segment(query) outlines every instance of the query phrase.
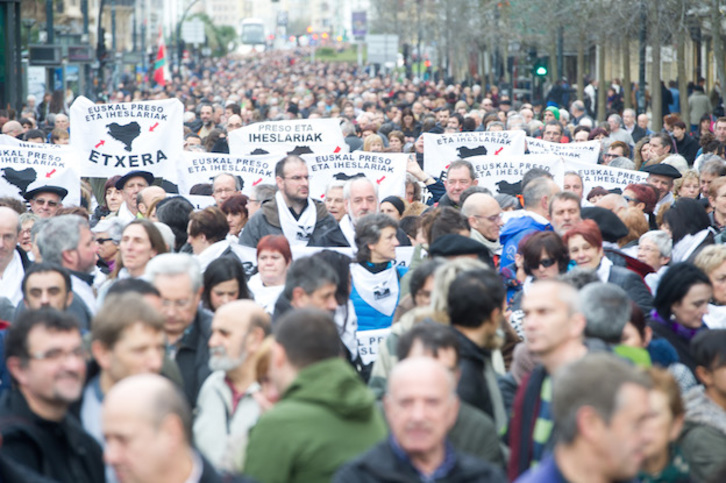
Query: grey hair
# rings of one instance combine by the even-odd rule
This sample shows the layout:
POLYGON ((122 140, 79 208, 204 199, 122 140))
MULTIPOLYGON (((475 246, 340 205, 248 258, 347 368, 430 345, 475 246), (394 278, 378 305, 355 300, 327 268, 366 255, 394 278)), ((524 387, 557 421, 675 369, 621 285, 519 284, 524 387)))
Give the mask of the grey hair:
POLYGON ((492 127, 500 127, 503 129, 505 129, 505 124, 500 121, 493 121, 489 123, 487 127, 487 131, 492 131, 492 127))
POLYGON ((73 250, 77 249, 80 241, 80 232, 82 228, 89 228, 88 222, 83 218, 77 215, 62 215, 56 217, 50 218, 43 226, 37 237, 37 243, 43 261, 57 264, 62 266, 62 255, 64 251, 73 250))
POLYGON ((530 181, 522 191, 523 202, 525 207, 532 207, 536 205, 545 197, 551 195, 553 181, 546 177, 539 177, 530 181))
POLYGON ((111 217, 100 221, 90 230, 94 233, 106 232, 115 244, 120 243, 123 231, 126 225, 122 220, 117 217, 111 217))
POLYGON ((346 182, 347 181, 339 180, 333 180, 326 186, 325 191, 326 196, 328 192, 332 189, 344 189, 346 182))
POLYGON ((157 220, 156 222, 153 222, 155 227, 157 228, 161 235, 167 247, 167 249, 170 253, 174 250, 175 244, 175 236, 171 228, 166 224, 157 220))
POLYGON ((645 233, 640 237, 639 242, 640 243, 644 240, 650 240, 655 244, 659 251, 661 256, 670 258, 672 253, 672 240, 669 234, 662 230, 653 230, 645 233))
POLYGON ((626 292, 619 286, 609 283, 597 282, 585 286, 579 293, 580 303, 586 322, 585 335, 603 340, 607 343, 620 344, 623 330, 631 315, 631 307, 630 300, 626 292))
POLYGON ((556 436, 558 441, 565 444, 571 444, 578 437, 578 414, 583 407, 592 407, 607 425, 623 404, 622 387, 629 383, 649 390, 652 385, 650 379, 642 372, 628 363, 609 353, 593 353, 565 366, 554 375, 552 409, 554 423, 557 428, 556 436))
POLYGON ((572 103, 571 108, 571 109, 575 109, 579 112, 585 112, 585 107, 584 102, 580 100, 577 100, 572 103))
POLYGON ((578 290, 589 284, 599 282, 600 280, 595 270, 576 266, 565 273, 558 276, 557 279, 572 286, 578 290))
POLYGON ((42 229, 47 223, 51 218, 38 218, 31 229, 31 242, 35 242, 39 233, 42 229))
POLYGON ((620 115, 614 113, 607 117, 608 121, 612 119, 618 123, 618 125, 622 127, 622 119, 620 115))
POLYGON ((620 156, 612 160, 609 164, 609 166, 616 168, 631 170, 635 170, 635 165, 633 161, 628 158, 620 156))
POLYGON ((361 181, 365 182, 369 184, 373 187, 377 200, 378 198, 378 189, 376 184, 369 179, 365 177, 359 176, 346 181, 343 187, 343 199, 346 201, 350 200, 350 193, 352 188, 352 184, 356 182, 361 181))
POLYGON ((524 118, 519 114, 514 114, 509 116, 507 120, 506 127, 509 130, 520 129, 524 129, 525 125, 524 118))
POLYGON ((324 285, 331 283, 337 286, 339 282, 339 278, 336 272, 329 264, 318 257, 307 256, 294 260, 287 272, 283 294, 288 300, 292 300, 293 290, 299 286, 307 295, 311 294, 324 285))
POLYGON ((483 270, 490 270, 490 267, 480 260, 468 258, 458 258, 446 262, 434 271, 434 289, 431 295, 430 307, 436 312, 447 313, 448 309, 448 294, 449 288, 454 279, 461 273, 466 271, 482 269, 483 270))
POLYGON ((623 114, 627 113, 631 113, 635 118, 636 113, 634 112, 636 111, 631 108, 627 108, 623 110, 623 114))
POLYGON ((168 253, 159 255, 153 258, 147 263, 144 276, 146 280, 154 285, 156 277, 163 276, 188 275, 192 284, 192 290, 195 294, 202 288, 202 277, 200 265, 197 259, 191 255, 180 253, 168 253))
POLYGON ((19 226, 18 230, 19 232, 22 228, 22 224, 26 222, 26 221, 30 221, 37 222, 40 218, 39 216, 35 214, 30 212, 25 212, 27 213, 20 214, 19 217, 19 226))
POLYGON ((664 159, 661 163, 663 164, 667 164, 675 168, 682 174, 689 170, 689 166, 687 160, 682 156, 678 154, 671 154, 664 159))
POLYGON ((212 181, 212 186, 214 186, 214 184, 220 177, 227 176, 231 177, 234 180, 235 184, 235 188, 237 191, 241 190, 240 181, 238 177, 232 174, 227 172, 223 172, 215 176, 214 177, 212 181))
POLYGON ((340 126, 343 134, 345 136, 355 135, 356 134, 356 130, 354 125, 352 122, 346 120, 346 121, 342 122, 340 126))
POLYGON ((387 215, 383 214, 369 214, 359 219, 356 224, 355 233, 355 241, 358 251, 356 257, 358 261, 370 261, 371 252, 367 245, 377 243, 380 239, 383 228, 391 227, 395 229, 399 228, 397 222, 387 215))

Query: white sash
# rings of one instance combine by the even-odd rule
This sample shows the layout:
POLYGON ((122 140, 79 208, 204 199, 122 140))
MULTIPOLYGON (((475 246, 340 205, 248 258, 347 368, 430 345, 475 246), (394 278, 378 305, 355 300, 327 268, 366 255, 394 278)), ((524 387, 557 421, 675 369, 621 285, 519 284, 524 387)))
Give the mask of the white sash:
POLYGON ((6 297, 11 301, 13 305, 17 305, 22 300, 23 296, 21 287, 25 272, 23 267, 21 258, 17 250, 13 247, 13 251, 12 258, 1 277, 0 278, 0 297, 6 297))
POLYGON ((358 293, 365 302, 379 312, 387 316, 391 316, 394 312, 398 304, 399 288, 399 284, 397 271, 395 266, 378 273, 372 273, 356 262, 350 265, 353 284, 358 293))
POLYGON ((341 220, 339 224, 341 230, 346 239, 351 247, 357 252, 357 245, 355 242, 355 228, 353 224, 352 220, 347 213, 341 220))
POLYGON ((282 230, 290 245, 307 245, 312 235, 317 219, 316 208, 312 199, 308 197, 308 204, 297 221, 290 212, 284 200, 280 191, 278 191, 275 196, 278 208, 278 214, 282 230))

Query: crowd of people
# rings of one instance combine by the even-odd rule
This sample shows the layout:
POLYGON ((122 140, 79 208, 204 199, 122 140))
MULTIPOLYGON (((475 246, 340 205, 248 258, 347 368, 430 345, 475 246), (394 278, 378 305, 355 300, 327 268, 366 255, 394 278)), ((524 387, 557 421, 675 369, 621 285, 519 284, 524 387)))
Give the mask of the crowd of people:
MULTIPOLYGON (((189 193, 209 197, 209 206, 198 210, 185 194, 172 193, 150 171, 134 170, 106 179, 83 179, 80 206, 64 204, 68 189, 45 184, 24 193, 24 202, 9 196, 0 198, 0 319, 4 353, 0 370, 0 477, 3 481, 114 482, 397 482, 401 481, 494 482, 720 482, 726 474, 726 118, 713 119, 697 85, 692 96, 704 112, 687 126, 675 112, 666 116, 662 133, 649 131, 650 119, 629 109, 608 112, 607 122, 598 125, 584 100, 547 106, 509 98, 495 88, 471 83, 448 85, 377 76, 342 64, 312 63, 288 53, 267 53, 257 58, 208 61, 149 92, 124 83, 108 103, 177 97, 185 104, 184 150, 229 153, 226 134, 254 122, 337 117, 350 151, 408 152, 406 190, 398 196, 380 197, 377 184, 366 177, 329 181, 323 201, 311 198, 309 165, 300 156, 282 153, 274 168, 275 183, 242 188, 238 176, 224 172, 189 193), (423 134, 524 129, 529 136, 555 143, 600 140, 599 164, 645 172, 646 180, 611 191, 598 186, 587 192, 578 172, 566 172, 561 183, 547 169, 531 168, 522 178, 520 195, 494 193, 480 184, 471 161, 452 158, 443 174, 425 172, 423 134)), ((18 113, 0 112, 3 134, 28 142, 62 142, 69 138, 68 99, 58 92, 18 113)))

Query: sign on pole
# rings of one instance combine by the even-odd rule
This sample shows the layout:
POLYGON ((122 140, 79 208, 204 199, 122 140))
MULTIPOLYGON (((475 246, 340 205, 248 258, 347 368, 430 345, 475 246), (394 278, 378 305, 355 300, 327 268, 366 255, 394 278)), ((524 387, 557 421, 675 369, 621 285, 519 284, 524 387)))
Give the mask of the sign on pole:
POLYGON ((386 34, 382 35, 366 35, 367 53, 368 63, 375 64, 397 63, 398 53, 399 39, 398 35, 391 35, 386 34))

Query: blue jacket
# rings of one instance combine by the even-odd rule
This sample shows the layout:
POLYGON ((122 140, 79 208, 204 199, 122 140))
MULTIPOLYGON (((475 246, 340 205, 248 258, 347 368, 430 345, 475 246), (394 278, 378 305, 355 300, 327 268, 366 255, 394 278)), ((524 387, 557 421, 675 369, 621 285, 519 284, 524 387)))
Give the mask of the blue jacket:
MULTIPOLYGON (((353 286, 350 298, 353 303, 358 321, 358 331, 373 330, 386 328, 391 326, 393 319, 393 313, 389 316, 380 312, 371 306, 362 298, 353 284, 353 286)), ((400 286, 400 280, 407 271, 407 267, 397 266, 399 284, 400 286)), ((400 289, 399 291, 399 301, 400 299, 400 289)))
POLYGON ((504 226, 500 234, 500 241, 502 245, 502 253, 500 261, 500 267, 506 267, 514 262, 514 259, 518 249, 519 242, 528 234, 538 231, 551 231, 553 227, 549 223, 543 224, 535 220, 529 216, 524 216, 510 219, 504 226))

